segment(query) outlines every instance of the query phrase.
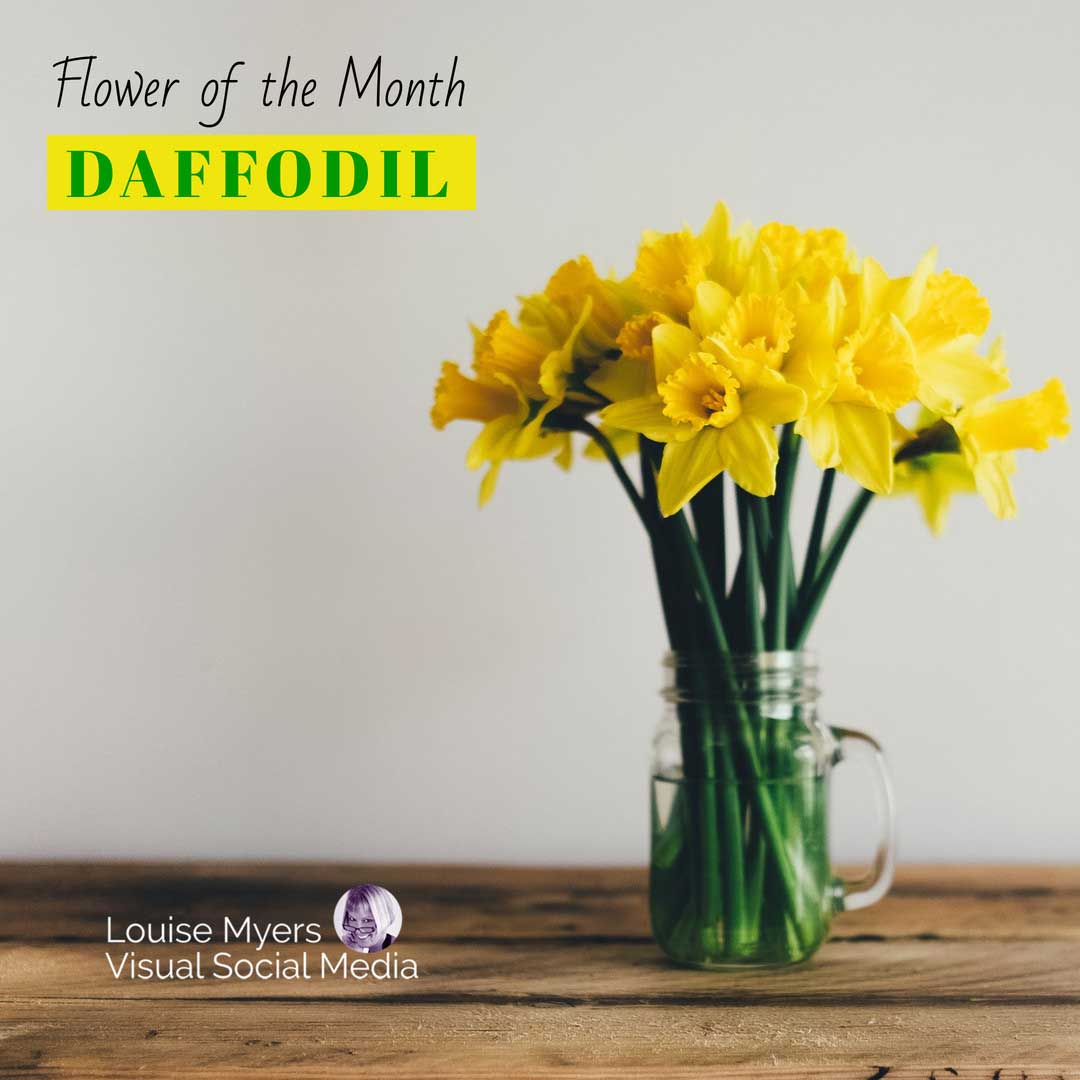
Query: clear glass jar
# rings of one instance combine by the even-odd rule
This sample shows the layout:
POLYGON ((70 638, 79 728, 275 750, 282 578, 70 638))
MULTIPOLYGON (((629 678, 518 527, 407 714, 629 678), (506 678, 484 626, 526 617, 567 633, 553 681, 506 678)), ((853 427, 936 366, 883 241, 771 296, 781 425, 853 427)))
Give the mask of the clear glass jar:
POLYGON ((650 903, 653 933, 664 952, 676 962, 704 967, 787 964, 805 960, 824 942, 834 912, 866 906, 885 896, 891 882, 894 859, 894 818, 891 790, 880 746, 868 734, 824 725, 818 714, 817 668, 811 655, 801 652, 767 652, 732 656, 725 660, 670 654, 666 657, 665 713, 653 744, 650 903), (864 880, 849 883, 833 876, 829 858, 828 829, 829 780, 832 767, 855 748, 867 752, 877 771, 883 833, 871 872, 864 880))

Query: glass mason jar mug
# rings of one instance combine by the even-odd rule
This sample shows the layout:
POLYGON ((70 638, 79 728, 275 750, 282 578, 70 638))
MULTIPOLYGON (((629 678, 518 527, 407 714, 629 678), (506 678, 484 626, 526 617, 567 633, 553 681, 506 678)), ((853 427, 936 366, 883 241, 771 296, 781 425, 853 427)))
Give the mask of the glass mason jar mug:
POLYGON ((817 669, 810 655, 802 652, 764 652, 724 658, 668 654, 665 663, 669 678, 663 694, 668 706, 654 742, 650 903, 653 934, 664 952, 676 962, 711 968, 800 962, 813 954, 825 939, 833 913, 868 906, 883 897, 891 884, 894 862, 894 815, 890 783, 880 745, 865 733, 823 725, 817 713, 817 669), (828 850, 828 793, 831 768, 854 750, 865 752, 876 769, 883 830, 872 868, 865 880, 847 881, 832 876, 828 850))

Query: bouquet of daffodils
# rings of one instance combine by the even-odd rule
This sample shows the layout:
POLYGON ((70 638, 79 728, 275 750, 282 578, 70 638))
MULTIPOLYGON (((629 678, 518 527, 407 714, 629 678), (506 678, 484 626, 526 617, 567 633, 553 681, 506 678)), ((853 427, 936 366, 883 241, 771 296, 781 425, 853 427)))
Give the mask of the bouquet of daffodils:
MULTIPOLYGON (((483 425, 466 458, 470 468, 487 468, 479 489, 481 504, 491 496, 504 461, 551 456, 568 469, 575 435, 588 439, 586 453, 609 461, 650 541, 672 651, 711 657, 717 680, 737 698, 737 656, 802 648, 853 533, 876 495, 912 494, 935 532, 942 529, 952 495, 976 491, 999 519, 1016 513, 1011 481, 1015 450, 1042 450, 1068 432, 1068 402, 1059 379, 1023 396, 1006 397, 1012 383, 1000 341, 980 347, 991 317, 987 302, 967 278, 937 267, 932 251, 906 276, 891 278, 877 261, 856 256, 842 232, 773 224, 732 228, 726 207, 719 204, 701 232, 645 233, 629 278, 601 277, 584 255, 557 268, 543 292, 521 298, 516 318, 501 310, 475 335, 471 375, 444 363, 431 416, 437 429, 462 419, 483 425), (796 471, 803 448, 821 473, 816 506, 802 558, 795 557, 788 526, 796 471), (858 490, 830 532, 829 513, 838 471, 853 479, 858 490), (641 478, 635 483, 623 461, 637 451, 641 478), (725 499, 725 475, 734 487, 734 499, 725 499), (728 502, 736 520, 724 521, 728 502)), ((745 808, 718 800, 697 810, 696 833, 712 836, 719 874, 746 894, 714 901, 720 887, 699 867, 696 903, 720 929, 701 955, 737 955, 750 926, 760 927, 761 886, 751 889, 755 853, 740 827, 745 808)), ((682 766, 687 776, 763 779, 763 738, 750 709, 725 712, 729 729, 689 746, 704 727, 689 695, 680 716, 686 740, 682 766)), ((798 875, 791 865, 783 815, 759 793, 765 861, 771 868, 780 933, 800 938, 798 875)))

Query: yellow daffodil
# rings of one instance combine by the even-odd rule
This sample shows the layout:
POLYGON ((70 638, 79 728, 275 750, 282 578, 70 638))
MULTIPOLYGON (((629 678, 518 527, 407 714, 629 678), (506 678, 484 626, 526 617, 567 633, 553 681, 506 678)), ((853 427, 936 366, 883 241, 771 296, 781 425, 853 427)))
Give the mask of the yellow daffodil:
POLYGON ((1069 404, 1062 382, 1055 378, 1048 381, 1042 389, 1017 398, 1000 401, 981 401, 961 410, 948 420, 958 436, 962 453, 973 474, 976 488, 997 518, 1008 518, 1015 515, 1016 507, 1010 477, 1015 470, 1013 452, 1020 449, 1046 450, 1051 438, 1063 438, 1069 431, 1069 404))
POLYGON ((934 273, 935 252, 931 251, 908 278, 890 279, 874 259, 863 261, 857 278, 835 276, 809 320, 816 327, 816 338, 785 373, 811 394, 811 408, 796 430, 806 438, 818 466, 840 468, 869 490, 888 493, 894 483, 892 416, 915 398, 938 413, 949 412, 1007 388, 1008 376, 992 357, 978 355, 977 345, 989 322, 989 307, 968 279, 947 272, 934 273), (815 396, 808 380, 818 387, 833 386, 827 397, 815 396), (828 376, 830 348, 835 352, 835 382, 828 376))
POLYGON ((479 490, 481 504, 490 497, 503 461, 553 455, 558 465, 569 467, 572 451, 570 432, 553 428, 555 413, 565 420, 582 416, 607 400, 587 385, 587 380, 620 382, 625 393, 627 370, 613 370, 620 355, 616 340, 629 319, 639 311, 635 288, 610 278, 600 278, 587 256, 563 263, 553 274, 542 293, 520 298, 520 314, 515 321, 506 310, 497 312, 483 329, 474 327, 473 378, 463 374, 455 364, 446 362, 436 389, 432 420, 437 429, 456 419, 475 420, 485 425, 466 456, 471 468, 490 465, 479 490))
POLYGON ((711 257, 709 246, 687 228, 680 231, 666 234, 650 231, 643 234, 632 279, 643 292, 655 299, 658 310, 677 315, 685 315, 693 305, 696 286, 703 280, 711 257))
POLYGON ((784 336, 775 326, 787 326, 779 312, 774 310, 770 333, 748 337, 739 330, 749 324, 744 317, 729 319, 734 304, 721 286, 705 281, 695 289, 695 304, 688 314, 693 329, 673 322, 660 322, 652 331, 654 383, 647 393, 610 405, 601 412, 601 419, 616 428, 639 433, 666 445, 657 484, 661 512, 671 516, 721 471, 728 471, 735 482, 752 494, 767 495, 773 492, 778 451, 774 426, 796 419, 806 406, 805 394, 776 371, 770 351, 778 349, 784 336))
MULTIPOLYGON (((655 388, 653 361, 652 332, 657 325, 673 320, 658 311, 629 318, 620 329, 615 342, 616 358, 601 362, 594 372, 586 376, 585 383, 588 390, 611 402, 638 397, 655 388)), ((619 446, 630 445, 624 440, 618 439, 619 446)))
POLYGON ((720 326, 717 336, 724 342, 726 350, 751 363, 760 363, 774 370, 780 368, 793 336, 795 316, 779 295, 744 294, 731 302, 720 326))
POLYGON ((480 487, 481 505, 491 497, 502 463, 509 459, 523 459, 553 455, 558 465, 569 468, 572 450, 569 432, 546 429, 544 419, 567 402, 578 339, 593 310, 593 298, 587 294, 570 308, 543 294, 522 299, 522 318, 516 323, 505 310, 497 313, 483 330, 474 327, 473 379, 463 374, 455 363, 444 363, 431 414, 433 425, 440 429, 454 419, 474 420, 485 426, 470 448, 465 462, 471 469, 489 465, 480 487))
POLYGON ((853 477, 862 486, 877 493, 889 492, 893 483, 893 452, 892 415, 914 398, 918 386, 913 342, 896 315, 883 315, 863 328, 842 337, 843 309, 834 298, 832 314, 817 313, 825 336, 808 345, 802 356, 796 358, 786 373, 807 391, 812 404, 794 430, 805 439, 816 464, 823 469, 836 468, 853 477))
MULTIPOLYGON (((583 320, 575 348, 575 358, 586 367, 596 366, 601 360, 613 358, 617 349, 616 340, 629 318, 640 310, 635 289, 625 282, 598 276, 589 258, 583 255, 560 266, 552 276, 544 290, 544 297, 550 301, 555 311, 563 313, 572 322, 583 320)), ((527 303, 522 312, 524 321, 536 315, 536 307, 527 303)), ((538 320, 541 325, 551 316, 541 313, 538 320)))
POLYGON ((701 232, 695 235, 687 226, 678 232, 666 233, 647 231, 643 234, 630 284, 638 290, 642 306, 683 320, 695 303, 697 285, 708 279, 723 286, 732 294, 741 292, 751 271, 754 233, 748 224, 732 232, 727 207, 722 202, 717 204, 701 232))
POLYGON ((460 418, 484 425, 468 454, 470 466, 490 465, 481 488, 482 501, 490 495, 500 464, 507 459, 551 455, 569 465, 572 430, 591 432, 585 417, 600 410, 600 432, 619 455, 633 450, 639 434, 665 445, 658 485, 661 510, 670 516, 722 470, 753 495, 772 493, 778 453, 775 426, 792 421, 818 467, 844 471, 870 492, 917 494, 932 529, 940 530, 951 494, 977 489, 1000 517, 1015 512, 1010 480, 1015 449, 1038 448, 1067 431, 1067 404, 1060 382, 1014 401, 999 400, 1010 384, 1000 345, 979 352, 991 308, 969 279, 936 266, 936 251, 927 252, 909 275, 892 279, 875 259, 857 257, 843 232, 832 229, 804 230, 779 222, 733 228, 726 205, 718 203, 701 231, 645 232, 630 278, 601 277, 585 255, 560 265, 542 292, 521 298, 518 316, 499 311, 475 336, 472 374, 445 363, 431 416, 436 428, 460 418), (917 402, 926 412, 914 434, 905 430, 897 414, 917 402))
POLYGON ((936 536, 944 530, 948 507, 953 495, 973 493, 976 489, 972 470, 960 453, 932 453, 896 463, 893 495, 914 495, 920 503, 926 522, 936 536))
POLYGON ((451 421, 461 419, 486 423, 517 411, 519 400, 510 381, 484 375, 473 378, 464 375, 456 363, 444 361, 435 390, 435 401, 431 411, 432 424, 437 429, 442 431, 451 421))
MULTIPOLYGON (((1060 380, 1050 379, 1041 390, 1013 399, 980 401, 953 414, 941 417, 924 408, 915 433, 906 433, 905 443, 897 456, 895 494, 914 494, 919 500, 930 528, 937 534, 944 527, 946 510, 952 495, 978 492, 997 518, 1011 518, 1017 511, 1010 478, 1016 469, 1014 450, 1025 449, 1046 450, 1051 438, 1063 438, 1069 431, 1067 398, 1060 380)), ((995 346, 992 362, 1003 370, 999 345, 995 346)))
POLYGON ((857 261, 844 233, 837 229, 802 230, 790 225, 774 222, 762 226, 756 239, 770 254, 775 262, 778 278, 783 285, 793 281, 807 283, 826 283, 833 278, 852 273, 857 269, 857 261))
POLYGON ((1008 376, 994 349, 985 358, 976 350, 989 325, 991 314, 989 305, 969 279, 948 271, 933 273, 935 253, 929 252, 911 279, 901 279, 894 290, 901 299, 899 313, 912 340, 916 356, 915 363, 919 380, 918 397, 923 405, 937 413, 947 413, 1004 391, 1009 387, 1008 376))
POLYGON ((482 506, 492 496, 502 462, 512 458, 523 459, 552 455, 561 467, 570 468, 572 449, 569 433, 544 430, 535 420, 533 404, 509 375, 490 375, 482 370, 475 379, 464 375, 456 364, 448 361, 443 364, 431 413, 432 424, 441 431, 452 420, 473 420, 485 425, 467 453, 466 462, 469 468, 476 469, 487 463, 489 467, 481 483, 479 499, 482 506))

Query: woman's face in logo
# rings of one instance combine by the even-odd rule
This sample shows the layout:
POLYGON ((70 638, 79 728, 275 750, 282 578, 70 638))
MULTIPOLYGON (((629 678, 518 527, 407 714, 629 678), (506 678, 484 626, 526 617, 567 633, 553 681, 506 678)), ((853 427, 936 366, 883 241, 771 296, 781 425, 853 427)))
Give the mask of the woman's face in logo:
POLYGON ((354 950, 381 946, 384 935, 379 926, 370 905, 363 896, 348 899, 342 922, 343 936, 343 943, 354 950))
POLYGON ((368 952, 379 952, 394 942, 401 933, 402 913, 398 901, 389 891, 378 885, 368 884, 354 887, 340 897, 334 911, 334 926, 339 938, 345 946, 355 951, 368 952))

